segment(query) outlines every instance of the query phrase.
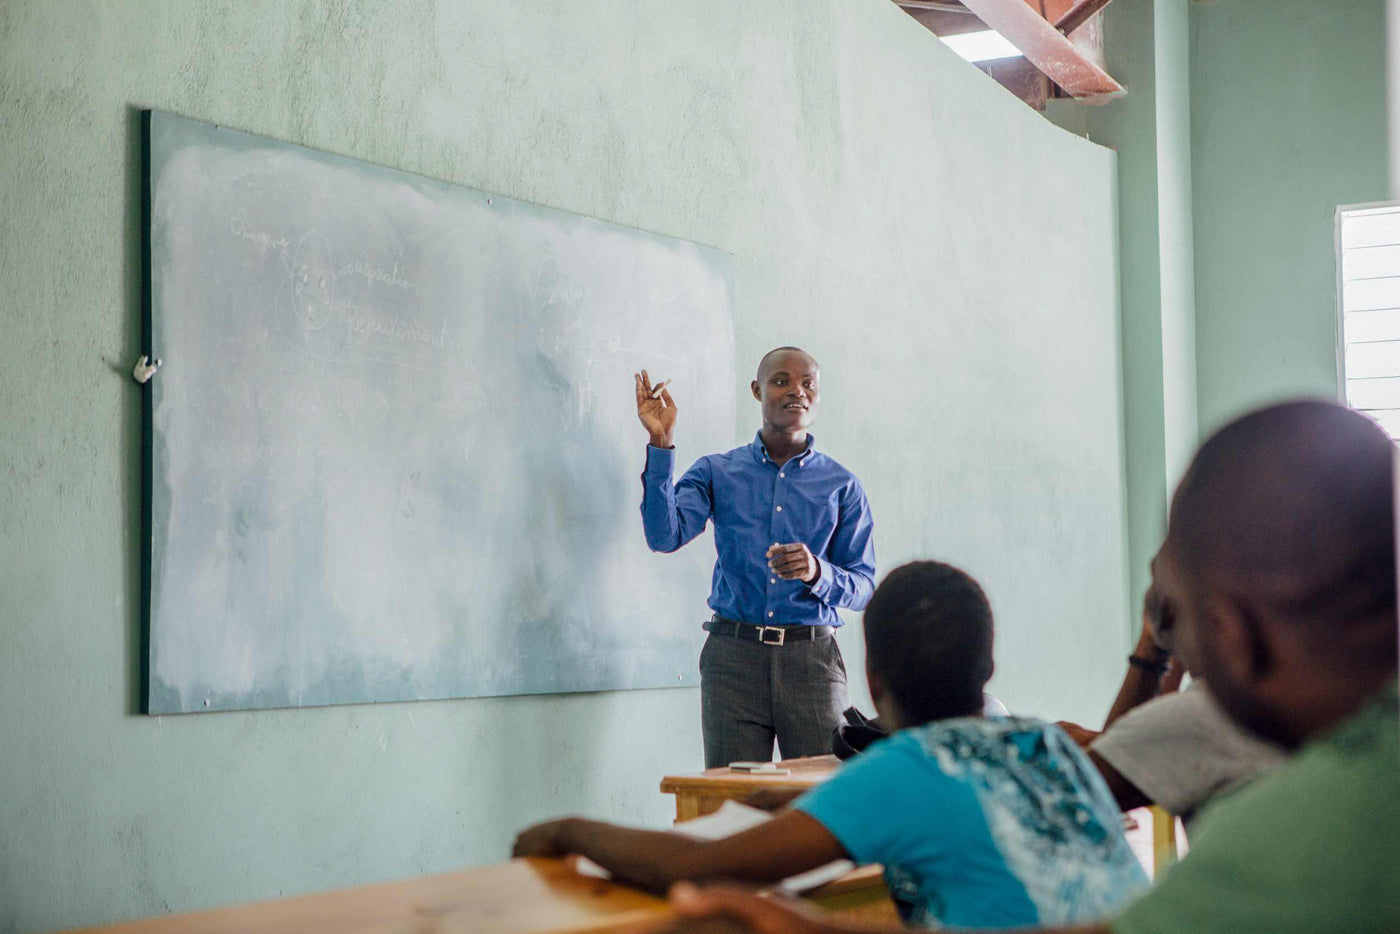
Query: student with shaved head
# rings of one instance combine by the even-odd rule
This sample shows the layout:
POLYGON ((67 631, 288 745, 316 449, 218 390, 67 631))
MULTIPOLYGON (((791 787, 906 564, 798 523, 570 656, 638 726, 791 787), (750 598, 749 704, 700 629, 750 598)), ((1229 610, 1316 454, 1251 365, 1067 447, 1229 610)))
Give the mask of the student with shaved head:
POLYGON ((714 523, 717 558, 709 604, 714 616, 703 626, 710 633, 700 658, 703 739, 707 768, 739 761, 770 761, 775 739, 784 759, 831 752, 831 736, 846 705, 846 673, 833 631, 842 624, 836 609, 862 610, 871 597, 875 572, 871 513, 863 488, 852 473, 816 449, 810 430, 820 397, 818 362, 797 347, 780 347, 763 356, 750 390, 761 408, 762 425, 751 443, 725 453, 704 456, 673 484, 677 406, 665 384, 653 386, 646 371, 635 375, 638 416, 649 435, 641 508, 646 541, 653 551, 673 553, 714 523))
MULTIPOLYGON (((1229 932, 1380 934, 1400 930, 1400 722, 1397 718, 1397 627, 1393 444, 1372 420, 1327 402, 1296 402, 1260 410, 1220 430, 1199 451, 1173 499, 1168 532, 1154 569, 1161 600, 1175 627, 1175 647, 1192 671, 1200 672, 1229 718, 1261 737, 1296 752, 1287 764, 1243 789, 1212 801, 1198 818, 1189 854, 1153 890, 1101 925, 1074 930, 1120 934, 1209 934, 1229 932)), ((752 931, 810 934, 851 929, 741 893, 677 891, 676 906, 690 916, 728 915, 752 931)))

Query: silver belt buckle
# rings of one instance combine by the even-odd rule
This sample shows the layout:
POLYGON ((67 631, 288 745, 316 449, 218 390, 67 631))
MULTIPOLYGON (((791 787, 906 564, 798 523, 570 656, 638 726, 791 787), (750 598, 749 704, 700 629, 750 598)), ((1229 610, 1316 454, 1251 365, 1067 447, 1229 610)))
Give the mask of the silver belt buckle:
POLYGON ((783 646, 785 641, 786 627, 762 626, 759 629, 759 640, 762 644, 776 646, 783 646), (776 633, 777 636, 776 641, 771 641, 768 637, 768 633, 776 633))

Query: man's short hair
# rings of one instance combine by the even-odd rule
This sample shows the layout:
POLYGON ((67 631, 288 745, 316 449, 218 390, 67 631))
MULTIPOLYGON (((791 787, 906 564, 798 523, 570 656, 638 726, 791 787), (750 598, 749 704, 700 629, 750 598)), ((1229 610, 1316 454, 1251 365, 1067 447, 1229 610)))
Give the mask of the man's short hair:
POLYGON ((962 570, 938 561, 915 561, 895 569, 879 584, 864 614, 868 666, 886 688, 904 715, 916 723, 975 714, 983 709, 983 689, 993 672, 993 616, 987 597, 978 583, 962 570))
POLYGON ((807 356, 816 363, 815 358, 809 353, 801 348, 794 346, 785 345, 773 349, 766 353, 760 360, 756 372, 756 377, 761 379, 765 367, 769 360, 776 355, 787 352, 793 352, 800 353, 807 356))

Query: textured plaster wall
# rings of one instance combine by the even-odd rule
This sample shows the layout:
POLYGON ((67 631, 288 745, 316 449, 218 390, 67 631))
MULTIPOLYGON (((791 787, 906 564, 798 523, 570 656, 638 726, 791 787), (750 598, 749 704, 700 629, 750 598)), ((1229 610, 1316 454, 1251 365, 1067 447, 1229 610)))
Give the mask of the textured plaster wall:
MULTIPOLYGON (((884 0, 538 3, 97 2, 0 2, 0 324, 5 332, 0 450, 0 932, 43 929, 325 889, 502 859, 521 824, 569 811, 662 826, 671 812, 655 788, 661 773, 700 766, 698 694, 691 690, 427 703, 148 718, 137 714, 139 638, 140 392, 128 375, 139 349, 139 107, 154 107, 720 247, 737 255, 737 350, 744 360, 779 342, 805 343, 827 366, 819 442, 864 477, 876 511, 881 567, 925 554, 954 558, 985 580, 1000 618, 998 692, 1014 709, 1088 720, 1100 716, 1119 676, 1126 639, 1114 155, 1046 124, 884 0)), ((858 631, 842 635, 860 698, 858 631)), ((740 403, 735 441, 753 432, 755 412, 740 403)), ((701 606, 655 608, 701 618, 701 606)))

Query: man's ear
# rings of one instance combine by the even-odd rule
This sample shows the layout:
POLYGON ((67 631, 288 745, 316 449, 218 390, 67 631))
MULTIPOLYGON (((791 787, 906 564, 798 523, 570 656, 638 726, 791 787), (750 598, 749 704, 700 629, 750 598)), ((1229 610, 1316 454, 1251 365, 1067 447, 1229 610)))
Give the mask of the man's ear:
POLYGON ((887 690, 882 681, 872 670, 867 659, 865 668, 868 687, 872 700, 875 704, 879 705, 886 694, 887 690))
POLYGON ((754 400, 761 401, 760 384, 757 379, 751 382, 751 390, 754 400))
POLYGON ((1254 609, 1246 602, 1232 596, 1220 596, 1211 600, 1205 608, 1206 618, 1203 622, 1213 634, 1212 644, 1209 648, 1215 655, 1214 666, 1226 670, 1236 684, 1255 684, 1271 675, 1277 664, 1277 658, 1266 631, 1254 609))

